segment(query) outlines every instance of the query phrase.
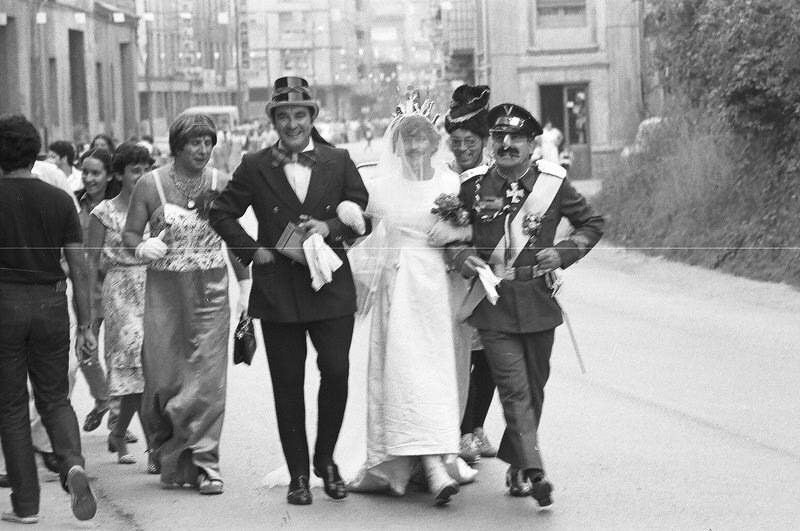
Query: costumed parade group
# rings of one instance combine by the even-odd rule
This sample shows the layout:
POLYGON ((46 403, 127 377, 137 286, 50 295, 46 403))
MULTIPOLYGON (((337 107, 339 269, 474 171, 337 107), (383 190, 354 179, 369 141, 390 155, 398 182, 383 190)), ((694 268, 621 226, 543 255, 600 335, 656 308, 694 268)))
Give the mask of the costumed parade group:
POLYGON ((219 445, 225 408, 230 322, 227 271, 230 263, 239 282, 241 311, 261 322, 286 468, 272 474, 276 483, 288 484, 288 504, 312 504, 311 474, 321 478, 326 496, 340 500, 352 492, 383 492, 401 497, 411 483, 428 487, 435 505, 446 505, 478 472, 474 465, 483 455, 508 462, 505 483, 510 496, 533 498, 541 508, 554 501, 537 439, 555 329, 564 320, 555 293, 560 282, 555 271, 581 259, 601 238, 604 220, 571 185, 561 165, 532 157, 541 126, 528 110, 509 102, 489 107, 490 87, 463 85, 455 90, 443 124, 448 137, 443 141, 432 106, 413 97, 401 103, 386 130, 375 176, 364 181, 347 151, 327 143, 313 127, 320 108, 304 78, 277 78, 266 112, 280 138, 275 145, 245 156, 230 177, 207 166, 218 134, 209 116, 183 114, 169 127, 170 163, 152 170, 148 157, 122 147, 92 155, 121 186, 118 194, 92 208, 87 243, 73 202, 67 194, 35 178, 32 167, 41 145, 36 129, 21 116, 0 117, 0 430, 12 505, 3 520, 33 523, 39 516, 39 487, 28 413, 28 379, 76 518, 92 519, 97 507, 84 467, 77 421, 68 397, 69 324, 65 280, 71 281, 77 326, 73 346, 80 358, 97 347, 96 330, 90 325, 100 311, 105 318, 104 348, 112 396, 120 397, 120 410, 108 442, 122 464, 136 461, 126 450, 126 429, 138 411, 148 447, 148 472, 160 475, 161 488, 195 488, 202 494, 222 494, 224 486, 219 464, 219 445), (357 419, 358 427, 342 429, 348 396, 351 344, 368 347, 366 419, 357 419), (320 378, 316 440, 310 453, 303 400, 308 337, 316 352, 320 378), (482 427, 496 386, 507 426, 496 449, 482 427), (366 431, 366 446, 334 460, 339 435, 366 431), (250 207, 259 225, 255 239, 239 223, 250 207), (450 164, 436 164, 432 157, 445 142, 454 156, 450 164), (556 229, 563 217, 570 221, 572 234, 555 244, 556 229), (101 297, 91 298, 99 266, 105 271, 101 297), (368 336, 354 342, 354 330, 368 336))

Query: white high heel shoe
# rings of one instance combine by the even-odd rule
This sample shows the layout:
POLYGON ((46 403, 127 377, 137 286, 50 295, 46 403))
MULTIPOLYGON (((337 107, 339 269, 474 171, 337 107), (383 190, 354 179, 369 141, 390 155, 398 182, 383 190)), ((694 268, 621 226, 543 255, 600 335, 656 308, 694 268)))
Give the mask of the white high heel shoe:
POLYGON ((449 503, 451 497, 459 492, 459 485, 447 472, 440 455, 428 455, 421 458, 430 490, 435 496, 435 505, 440 506, 449 503))

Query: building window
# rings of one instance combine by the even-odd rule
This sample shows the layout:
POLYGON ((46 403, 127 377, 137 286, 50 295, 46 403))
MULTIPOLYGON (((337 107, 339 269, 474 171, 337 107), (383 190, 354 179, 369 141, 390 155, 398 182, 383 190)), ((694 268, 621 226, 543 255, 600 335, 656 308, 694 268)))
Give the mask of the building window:
POLYGON ((582 27, 587 25, 586 8, 586 0, 535 0, 537 17, 537 26, 543 28, 551 28, 582 27))
POLYGON ((306 23, 304 12, 301 11, 279 12, 279 27, 281 35, 283 39, 302 39, 306 38, 306 33, 305 29, 306 23))
POLYGON ((282 57, 283 69, 294 74, 307 74, 310 70, 310 65, 309 50, 286 49, 282 51, 282 57))

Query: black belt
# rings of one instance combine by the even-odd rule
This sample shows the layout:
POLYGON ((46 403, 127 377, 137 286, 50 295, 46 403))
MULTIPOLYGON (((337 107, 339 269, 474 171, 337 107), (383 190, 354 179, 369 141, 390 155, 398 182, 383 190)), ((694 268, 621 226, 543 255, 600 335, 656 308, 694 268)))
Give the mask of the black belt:
POLYGON ((531 280, 543 276, 548 273, 548 270, 541 268, 537 265, 510 267, 505 267, 500 265, 493 268, 496 275, 505 280, 531 280))
POLYGON ((66 292, 67 282, 66 280, 62 280, 52 283, 24 283, 6 282, 0 281, 0 287, 5 287, 11 289, 31 289, 53 291, 53 292, 62 293, 66 292))

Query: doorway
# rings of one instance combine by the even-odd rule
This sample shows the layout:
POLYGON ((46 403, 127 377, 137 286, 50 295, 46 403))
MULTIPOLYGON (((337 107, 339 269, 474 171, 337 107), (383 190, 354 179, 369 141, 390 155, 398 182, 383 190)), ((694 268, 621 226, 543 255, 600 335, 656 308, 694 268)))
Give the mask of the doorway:
POLYGON ((588 83, 577 84, 540 85, 540 94, 542 125, 550 121, 554 127, 562 132, 564 140, 560 148, 561 152, 569 151, 571 155, 571 164, 569 170, 570 179, 586 179, 591 178, 591 155, 588 116, 588 83))

